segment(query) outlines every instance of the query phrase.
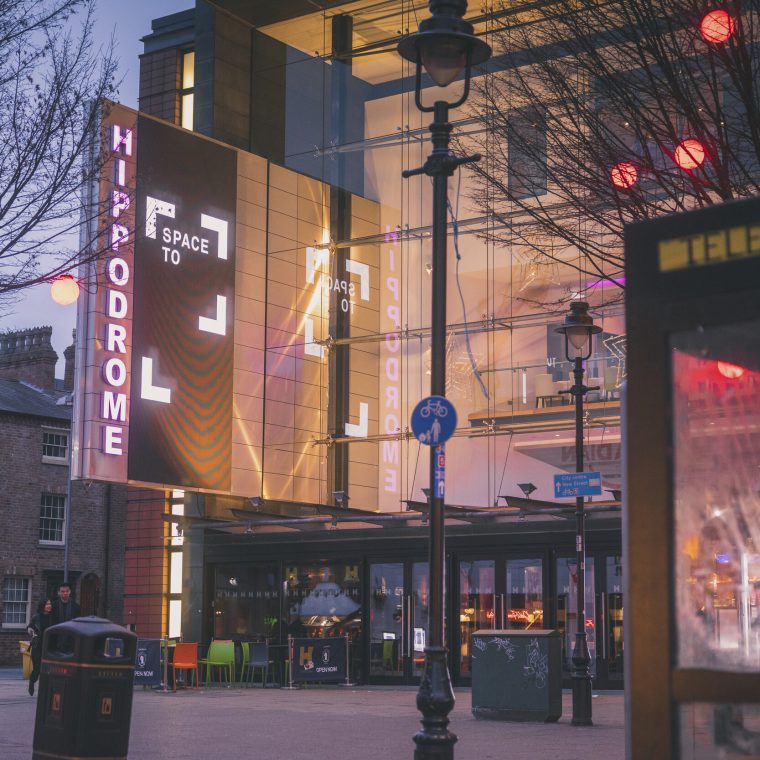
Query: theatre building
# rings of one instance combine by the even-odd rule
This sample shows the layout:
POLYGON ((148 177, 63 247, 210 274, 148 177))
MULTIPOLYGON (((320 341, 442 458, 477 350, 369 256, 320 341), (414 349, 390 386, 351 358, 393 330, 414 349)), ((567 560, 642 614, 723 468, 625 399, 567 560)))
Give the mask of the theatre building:
MULTIPOLYGON (((77 478, 130 484, 124 616, 144 636, 180 635, 188 642, 227 638, 283 644, 293 634, 350 637, 351 678, 361 682, 413 682, 419 675, 428 631, 427 504, 429 451, 410 432, 411 411, 430 389, 431 187, 427 178, 402 179, 402 170, 420 166, 430 151, 426 120, 414 106, 414 74, 395 51, 400 31, 418 26, 410 2, 390 2, 199 3, 185 12, 154 20, 141 57, 140 113, 105 103, 99 144, 108 158, 92 200, 109 211, 88 233, 93 244, 108 249, 97 276, 100 286, 80 299, 75 449, 77 478)), ((553 241, 527 242, 506 230, 496 246, 468 172, 451 179, 447 360, 447 395, 457 410, 457 430, 446 446, 446 633, 455 683, 469 683, 472 633, 482 628, 556 628, 562 631, 567 671, 575 621, 576 573, 573 500, 554 500, 553 475, 575 471, 574 418, 567 391, 571 371, 557 327, 573 292, 587 300, 601 332, 594 339, 584 432, 587 469, 601 472, 605 492, 587 502, 586 624, 596 686, 622 688, 624 607, 621 544, 620 386, 625 376, 625 331, 621 303, 603 279, 580 282, 569 251, 551 258, 539 253, 553 241)), ((526 191, 547 205, 554 202, 541 152, 513 159, 535 163, 526 191)), ((455 134, 466 144, 473 126, 466 110, 452 112, 455 134)), ((507 65, 512 54, 497 50, 495 60, 507 65)))

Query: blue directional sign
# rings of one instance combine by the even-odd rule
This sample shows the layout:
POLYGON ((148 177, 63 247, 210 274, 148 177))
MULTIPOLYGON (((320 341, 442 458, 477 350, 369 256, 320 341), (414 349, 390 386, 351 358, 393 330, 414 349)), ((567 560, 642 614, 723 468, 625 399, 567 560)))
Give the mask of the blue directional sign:
POLYGON ((454 433, 457 423, 457 414, 452 404, 443 396, 432 395, 419 401, 413 411, 411 421, 412 430, 416 438, 422 443, 429 446, 437 446, 446 442, 454 433))
POLYGON ((555 498, 559 498, 600 495, 602 491, 601 482, 601 472, 578 472, 576 473, 566 473, 554 475, 554 494, 555 498))

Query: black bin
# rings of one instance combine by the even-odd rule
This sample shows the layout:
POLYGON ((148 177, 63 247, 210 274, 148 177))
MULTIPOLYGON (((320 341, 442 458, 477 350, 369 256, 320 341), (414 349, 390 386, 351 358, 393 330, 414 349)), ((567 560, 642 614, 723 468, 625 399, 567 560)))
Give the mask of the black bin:
POLYGON ((472 714, 479 719, 554 722, 562 715, 562 684, 561 633, 555 630, 536 629, 532 630, 481 630, 473 633, 471 654, 472 664, 472 714))
POLYGON ((93 757, 108 760, 127 757, 132 704, 134 669, 137 636, 126 629, 101 618, 91 616, 78 618, 46 629, 44 636, 33 747, 33 760, 40 760, 93 757))

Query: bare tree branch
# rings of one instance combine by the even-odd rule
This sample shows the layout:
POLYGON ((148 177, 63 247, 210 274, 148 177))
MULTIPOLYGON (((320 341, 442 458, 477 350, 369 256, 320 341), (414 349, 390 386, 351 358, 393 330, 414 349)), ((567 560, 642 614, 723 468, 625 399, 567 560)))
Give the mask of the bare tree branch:
POLYGON ((619 282, 623 261, 623 233, 626 223, 759 193, 760 187, 760 42, 757 38, 760 0, 736 0, 720 7, 729 11, 734 25, 733 34, 723 44, 705 41, 698 26, 708 8, 699 0, 559 0, 535 9, 527 22, 524 15, 495 13, 501 24, 490 39, 497 53, 489 73, 474 80, 473 114, 485 130, 463 138, 469 151, 474 143, 489 159, 474 166, 476 204, 496 221, 488 235, 496 243, 531 252, 535 259, 559 260, 589 276, 619 282), (677 147, 686 139, 696 140, 705 150, 685 154, 697 164, 688 170, 678 165, 677 147), (630 187, 615 186, 614 166, 631 166, 630 187), (533 114, 533 130, 514 126, 527 113, 533 114))
POLYGON ((98 176, 103 163, 88 156, 92 137, 98 125, 103 100, 113 94, 116 63, 112 45, 106 51, 95 48, 91 35, 96 0, 0 0, 0 307, 9 305, 16 292, 74 268, 82 261, 76 233, 84 209, 82 198, 86 187, 98 176))

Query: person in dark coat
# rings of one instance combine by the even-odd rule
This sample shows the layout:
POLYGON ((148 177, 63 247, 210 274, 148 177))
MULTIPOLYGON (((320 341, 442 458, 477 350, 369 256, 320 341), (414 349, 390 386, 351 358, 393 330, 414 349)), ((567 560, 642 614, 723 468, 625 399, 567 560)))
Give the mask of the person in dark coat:
POLYGON ((60 584, 58 591, 58 598, 53 603, 53 624, 57 624, 69 621, 81 615, 80 606, 71 599, 71 586, 67 581, 60 584))
POLYGON ((36 614, 33 617, 28 630, 32 637, 31 642, 31 648, 32 670, 29 679, 28 689, 30 696, 34 696, 34 690, 35 684, 39 677, 41 665, 42 647, 43 634, 47 628, 53 625, 53 603, 50 598, 46 598, 39 603, 36 614))

